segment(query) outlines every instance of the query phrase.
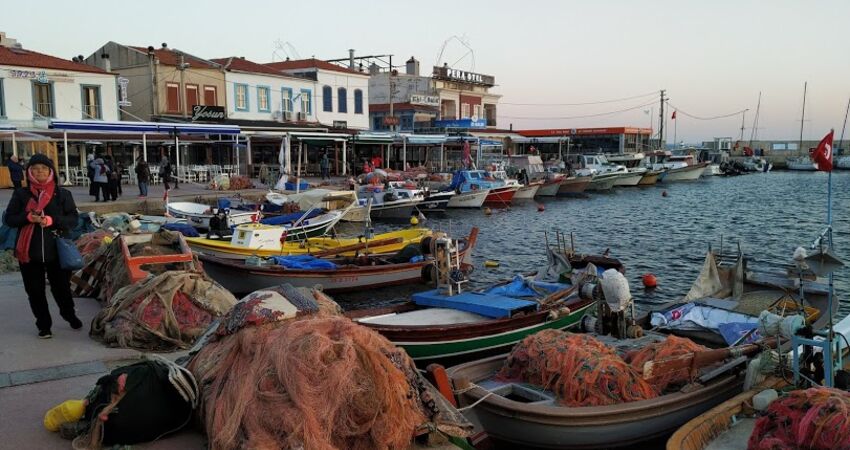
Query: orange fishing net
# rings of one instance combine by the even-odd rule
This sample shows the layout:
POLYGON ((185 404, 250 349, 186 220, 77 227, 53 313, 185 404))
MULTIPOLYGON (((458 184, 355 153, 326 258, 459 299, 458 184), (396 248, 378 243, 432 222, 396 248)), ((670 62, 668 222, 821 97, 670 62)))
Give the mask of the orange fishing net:
POLYGON ((757 420, 748 444, 749 450, 778 450, 802 448, 816 450, 850 450, 850 393, 825 387, 815 387, 810 389, 793 391, 786 397, 773 401, 768 408, 765 415, 757 420))
POLYGON ((203 389, 203 417, 211 449, 262 448, 301 448, 315 450, 342 449, 380 449, 408 447, 417 427, 426 422, 422 398, 415 382, 415 369, 409 357, 380 335, 343 317, 331 316, 321 311, 315 314, 245 328, 207 343, 192 360, 189 367, 203 389))
POLYGON ((98 250, 102 247, 108 245, 113 241, 113 235, 111 232, 103 230, 97 230, 83 235, 78 238, 75 243, 79 252, 80 252, 86 262, 91 261, 98 250))
MULTIPOLYGON (((653 343, 626 355, 625 360, 631 364, 642 375, 645 362, 663 360, 696 352, 705 351, 709 349, 696 343, 688 339, 670 335, 663 341, 653 343)), ((670 385, 689 381, 690 377, 689 369, 679 371, 669 371, 659 376, 653 378, 652 383, 658 390, 662 391, 670 385)))
POLYGON ((659 394, 654 387, 644 380, 638 371, 628 364, 612 349, 591 336, 549 329, 527 337, 513 348, 498 376, 505 379, 521 380, 554 391, 562 404, 569 406, 591 406, 610 405, 654 398, 659 394))

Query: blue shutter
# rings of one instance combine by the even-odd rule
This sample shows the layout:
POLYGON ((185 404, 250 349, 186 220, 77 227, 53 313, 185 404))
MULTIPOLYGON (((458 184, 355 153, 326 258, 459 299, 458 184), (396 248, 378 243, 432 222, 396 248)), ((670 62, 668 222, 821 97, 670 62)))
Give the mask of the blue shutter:
POLYGON ((356 89, 354 92, 354 114, 363 114, 363 97, 362 90, 356 89))
POLYGON ((338 87, 338 112, 343 113, 347 113, 347 90, 343 87, 338 87))
POLYGON ((322 88, 323 111, 328 112, 333 112, 332 103, 332 88, 327 85, 322 88))

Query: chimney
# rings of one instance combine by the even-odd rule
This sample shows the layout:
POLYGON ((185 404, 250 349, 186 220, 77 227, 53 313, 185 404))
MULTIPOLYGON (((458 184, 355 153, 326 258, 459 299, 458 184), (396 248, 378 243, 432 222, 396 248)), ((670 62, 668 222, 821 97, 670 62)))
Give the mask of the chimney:
POLYGON ((353 70, 355 70, 355 65, 354 61, 355 49, 349 49, 349 68, 353 70))
POLYGON ((111 62, 109 58, 110 58, 108 53, 104 53, 100 55, 103 62, 103 69, 108 72, 111 72, 111 62))
POLYGON ((379 67, 376 63, 372 63, 369 67, 369 74, 372 75, 377 75, 380 71, 379 67))
POLYGON ((420 67, 419 66, 419 62, 412 56, 406 63, 406 75, 413 75, 418 76, 420 67))

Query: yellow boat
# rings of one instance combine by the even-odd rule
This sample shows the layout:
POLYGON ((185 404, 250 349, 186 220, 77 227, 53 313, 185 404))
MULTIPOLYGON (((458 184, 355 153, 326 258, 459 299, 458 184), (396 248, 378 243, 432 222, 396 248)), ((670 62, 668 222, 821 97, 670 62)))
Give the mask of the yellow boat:
POLYGON ((300 241, 288 241, 280 244, 281 228, 260 224, 245 224, 237 226, 230 241, 201 238, 185 238, 188 244, 194 252, 230 259, 244 259, 250 256, 268 257, 272 256, 312 254, 318 256, 353 256, 357 254, 378 254, 395 253, 407 245, 420 242, 423 238, 432 234, 431 230, 424 228, 411 228, 375 235, 371 239, 353 238, 315 237, 300 241))

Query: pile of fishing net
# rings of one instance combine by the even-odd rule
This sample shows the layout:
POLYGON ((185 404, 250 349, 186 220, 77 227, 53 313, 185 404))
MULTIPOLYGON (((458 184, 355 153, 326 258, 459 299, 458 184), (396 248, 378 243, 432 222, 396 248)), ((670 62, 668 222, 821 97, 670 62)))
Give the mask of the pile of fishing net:
MULTIPOLYGON (((642 376, 645 364, 652 361, 665 360, 697 352, 709 350, 707 348, 695 343, 689 339, 670 335, 665 340, 653 343, 626 355, 624 359, 632 365, 642 376)), ((690 381, 691 375, 688 368, 681 370, 667 371, 652 378, 651 382, 660 392, 669 386, 690 381)))
POLYGON ((419 375, 407 354, 373 331, 339 315, 339 307, 319 291, 307 292, 284 285, 250 294, 242 300, 205 336, 206 340, 188 364, 202 391, 201 417, 212 449, 260 448, 351 449, 408 448, 415 435, 435 429, 456 436, 469 436, 472 427, 419 375))
POLYGON ((103 340, 108 346, 127 347, 146 350, 167 351, 190 348, 215 319, 227 312, 237 301, 231 293, 201 273, 190 271, 169 271, 123 287, 110 297, 107 304, 93 319, 90 335, 103 340))
POLYGON ((764 416, 758 419, 748 443, 748 450, 778 450, 804 448, 814 450, 850 450, 850 393, 835 389, 823 387, 816 387, 811 389, 791 391, 788 396, 772 401, 764 416))
POLYGON ((673 384, 687 381, 688 375, 677 374, 648 381, 643 378, 642 369, 644 363, 666 359, 672 356, 685 354, 702 348, 689 340, 676 338, 654 343, 630 356, 630 363, 611 348, 590 335, 573 333, 549 329, 527 337, 513 348, 497 376, 506 380, 519 380, 542 387, 555 393, 562 404, 575 407, 611 405, 655 398, 673 384))
POLYGON ((245 176, 230 176, 228 190, 233 190, 252 189, 254 186, 250 178, 245 176))
POLYGON ((95 258, 95 256, 102 247, 107 246, 112 243, 114 236, 112 232, 100 229, 80 236, 75 242, 78 250, 83 257, 84 262, 89 262, 95 258))

